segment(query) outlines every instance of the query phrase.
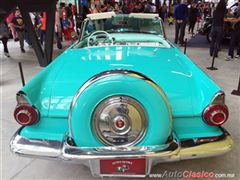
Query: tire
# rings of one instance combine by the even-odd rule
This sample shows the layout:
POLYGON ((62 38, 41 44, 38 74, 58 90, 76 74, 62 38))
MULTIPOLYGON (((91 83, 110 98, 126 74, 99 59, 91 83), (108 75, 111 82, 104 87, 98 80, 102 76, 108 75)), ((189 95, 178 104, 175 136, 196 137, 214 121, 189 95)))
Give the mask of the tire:
POLYGON ((146 132, 144 138, 136 145, 154 145, 165 144, 168 138, 171 133, 172 121, 172 116, 170 108, 165 98, 162 93, 161 95, 154 85, 143 79, 138 77, 124 74, 116 74, 114 75, 108 76, 98 80, 86 88, 77 98, 74 105, 72 105, 72 111, 69 117, 71 117, 70 122, 70 133, 74 141, 77 146, 92 147, 105 146, 97 137, 92 127, 92 116, 97 105, 105 99, 112 96, 121 95, 129 96, 137 100, 144 108, 148 117, 148 124, 146 132))

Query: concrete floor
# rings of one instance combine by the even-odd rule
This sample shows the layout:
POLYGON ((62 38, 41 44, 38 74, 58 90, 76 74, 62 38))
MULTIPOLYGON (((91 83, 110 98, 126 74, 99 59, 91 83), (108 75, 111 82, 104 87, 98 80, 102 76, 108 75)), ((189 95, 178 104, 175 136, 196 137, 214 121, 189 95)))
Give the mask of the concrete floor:
MULTIPOLYGON (((0 89, 1 94, 0 121, 1 143, 0 150, 1 154, 0 165, 0 179, 74 179, 97 179, 92 177, 90 171, 87 167, 81 165, 71 164, 60 161, 43 160, 20 157, 11 153, 9 149, 9 141, 14 132, 20 127, 13 118, 13 111, 16 105, 15 94, 21 87, 21 81, 18 68, 18 63, 22 61, 26 83, 36 74, 41 70, 32 49, 26 47, 26 54, 21 54, 18 43, 11 41, 9 43, 9 47, 11 58, 6 58, 2 53, 2 45, 0 45, 0 78, 1 76, 0 89)), ((240 125, 240 97, 231 95, 231 91, 237 88, 238 79, 240 71, 240 59, 229 62, 223 60, 227 53, 227 45, 223 46, 218 58, 216 60, 216 66, 220 69, 216 71, 210 71, 205 68, 211 64, 211 59, 208 52, 208 44, 205 37, 196 36, 195 38, 190 39, 187 51, 187 55, 221 87, 226 92, 226 102, 230 110, 230 119, 223 125, 231 134, 235 143, 235 147, 233 151, 222 156, 202 159, 188 160, 177 162, 159 164, 152 169, 152 173, 163 173, 166 171, 169 173, 177 171, 188 171, 201 172, 203 171, 219 173, 234 173, 236 177, 231 179, 240 179, 240 163, 239 159, 240 145, 240 133, 239 129, 240 125)), ((174 26, 170 27, 166 26, 166 32, 169 38, 173 41, 174 31, 174 26)), ((62 52, 57 50, 54 52, 56 56, 62 52)), ((121 179, 119 178, 103 178, 106 179, 121 179)), ((153 178, 145 178, 149 180, 153 178)))

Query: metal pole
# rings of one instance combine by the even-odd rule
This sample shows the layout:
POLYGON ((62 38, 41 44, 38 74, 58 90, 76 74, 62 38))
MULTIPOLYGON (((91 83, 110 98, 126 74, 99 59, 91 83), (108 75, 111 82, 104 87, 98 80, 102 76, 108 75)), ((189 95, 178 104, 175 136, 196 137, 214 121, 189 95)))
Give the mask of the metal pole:
POLYGON ((217 46, 215 43, 213 54, 212 62, 211 67, 206 67, 207 69, 212 70, 218 70, 218 68, 214 67, 215 60, 216 54, 216 50, 217 46))
POLYGON ((233 90, 231 94, 235 95, 240 96, 240 75, 239 78, 238 86, 237 90, 233 90))
POLYGON ((187 42, 187 38, 185 39, 184 48, 184 54, 186 54, 187 42))
POLYGON ((52 59, 53 49, 53 37, 55 32, 54 28, 55 20, 56 2, 56 0, 52 0, 51 3, 48 8, 46 12, 47 12, 46 24, 46 28, 45 43, 44 50, 45 58, 47 62, 46 66, 51 63, 52 59))
POLYGON ((33 47, 38 60, 40 66, 43 67, 47 66, 48 64, 47 60, 48 59, 44 58, 44 53, 42 49, 36 33, 33 27, 33 25, 27 9, 24 8, 27 8, 22 5, 24 4, 20 4, 19 7, 21 11, 21 13, 23 17, 25 25, 25 27, 28 33, 31 40, 32 44, 33 47))
POLYGON ((24 85, 25 87, 25 82, 23 73, 22 66, 21 62, 18 63, 21 77, 23 87, 24 85))

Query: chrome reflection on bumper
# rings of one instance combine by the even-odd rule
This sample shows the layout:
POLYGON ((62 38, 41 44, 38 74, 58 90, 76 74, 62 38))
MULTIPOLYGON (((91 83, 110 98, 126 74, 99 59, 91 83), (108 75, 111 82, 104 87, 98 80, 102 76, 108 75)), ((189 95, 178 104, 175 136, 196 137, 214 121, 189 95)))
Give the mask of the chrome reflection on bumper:
POLYGON ((20 129, 19 129, 12 138, 10 142, 10 147, 11 151, 19 155, 25 156, 58 159, 60 159, 86 165, 90 167, 91 171, 94 176, 101 176, 99 164, 99 160, 114 159, 141 158, 145 158, 147 161, 147 166, 146 175, 150 173, 152 166, 158 163, 163 162, 177 161, 183 159, 189 159, 203 157, 214 156, 223 154, 229 151, 233 148, 233 142, 231 137, 225 130, 225 133, 215 140, 200 144, 193 145, 181 147, 181 143, 175 138, 171 141, 165 145, 145 146, 121 147, 79 147, 73 146, 68 143, 67 136, 63 141, 49 140, 31 139, 23 137, 19 135, 20 129))

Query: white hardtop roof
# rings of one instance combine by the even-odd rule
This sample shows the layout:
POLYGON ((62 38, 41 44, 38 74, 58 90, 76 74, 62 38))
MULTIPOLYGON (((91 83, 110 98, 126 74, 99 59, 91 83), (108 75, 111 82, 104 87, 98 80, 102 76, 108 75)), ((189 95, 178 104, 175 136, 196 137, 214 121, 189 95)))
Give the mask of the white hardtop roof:
MULTIPOLYGON (((116 16, 116 13, 114 12, 106 12, 104 13, 100 13, 88 14, 87 17, 88 18, 91 20, 107 19, 111 18, 116 16)), ((160 17, 157 15, 159 14, 141 13, 131 13, 130 12, 129 17, 139 18, 146 19, 151 19, 160 17)))
POLYGON ((160 16, 158 14, 148 13, 131 13, 130 12, 129 17, 139 18, 148 19, 158 18, 160 16))
POLYGON ((98 13, 88 14, 87 17, 88 18, 91 20, 107 19, 117 16, 116 15, 116 13, 114 12, 106 12, 104 13, 98 13))

